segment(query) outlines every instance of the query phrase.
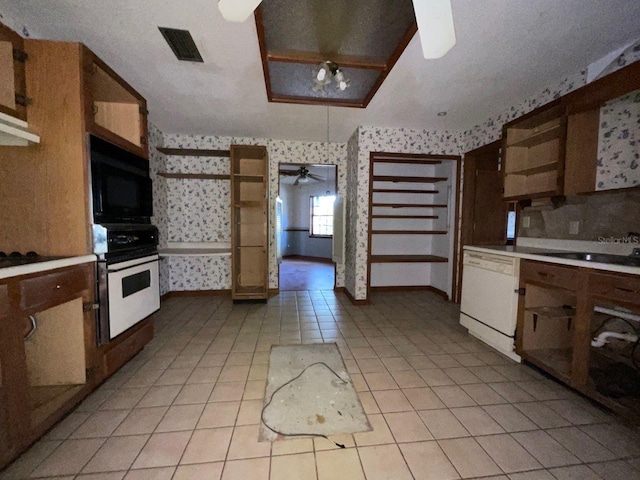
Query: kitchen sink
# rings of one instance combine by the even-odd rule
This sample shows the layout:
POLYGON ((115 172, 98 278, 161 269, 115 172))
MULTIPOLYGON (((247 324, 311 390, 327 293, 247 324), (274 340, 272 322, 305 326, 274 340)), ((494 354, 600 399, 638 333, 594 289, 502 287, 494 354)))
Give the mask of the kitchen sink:
POLYGON ((549 253, 545 253, 542 255, 553 257, 584 261, 598 263, 614 264, 635 267, 640 267, 640 258, 617 255, 604 254, 600 253, 574 252, 553 252, 549 253))

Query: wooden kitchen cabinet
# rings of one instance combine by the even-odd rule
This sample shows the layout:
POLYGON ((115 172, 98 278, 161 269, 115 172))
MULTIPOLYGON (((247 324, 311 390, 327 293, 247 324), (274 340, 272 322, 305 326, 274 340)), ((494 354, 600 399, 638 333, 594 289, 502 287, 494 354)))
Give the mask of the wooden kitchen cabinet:
MULTIPOLYGON (((630 314, 640 316, 640 276, 526 260, 522 260, 520 273, 520 295, 516 339, 516 352, 526 361, 542 369, 573 388, 625 416, 640 420, 640 374, 630 358, 634 353, 632 344, 622 342, 602 347, 592 347, 592 339, 605 329, 609 321, 618 321, 627 332, 630 327, 622 321, 612 320, 616 315, 630 314), (630 389, 629 393, 619 394, 629 385, 635 385, 636 394, 630 389)), ((640 356, 636 350, 636 363, 640 356)))
POLYGON ((0 424, 3 428, 0 434, 0 468, 21 452, 59 420, 74 406, 84 398, 101 379, 97 365, 97 349, 95 339, 95 321, 93 311, 83 307, 93 302, 94 265, 89 263, 55 270, 0 280, 0 363, 2 367, 2 388, 0 396, 0 424))
POLYGON ((27 59, 24 49, 24 39, 19 35, 4 25, 0 23, 0 112, 23 120, 27 120, 27 113, 26 108, 27 102, 25 76, 25 63, 27 59))
POLYGON ((232 299, 237 300, 266 300, 268 296, 268 205, 267 201, 268 163, 266 147, 260 146, 231 145, 231 194, 232 216, 232 299))
POLYGON ((85 78, 85 107, 88 131, 137 155, 148 158, 147 137, 147 111, 146 100, 107 65, 85 47, 83 51, 83 62, 86 73, 85 78))
POLYGON ((635 62, 613 73, 595 81, 563 97, 562 102, 566 109, 567 117, 567 133, 565 186, 564 191, 566 195, 571 195, 595 192, 598 161, 598 148, 601 107, 607 102, 640 89, 640 62, 635 62))
POLYGON ((504 200, 516 200, 526 198, 548 197, 563 194, 564 168, 566 133, 566 122, 563 106, 559 100, 550 103, 505 125, 503 133, 504 145, 504 200))

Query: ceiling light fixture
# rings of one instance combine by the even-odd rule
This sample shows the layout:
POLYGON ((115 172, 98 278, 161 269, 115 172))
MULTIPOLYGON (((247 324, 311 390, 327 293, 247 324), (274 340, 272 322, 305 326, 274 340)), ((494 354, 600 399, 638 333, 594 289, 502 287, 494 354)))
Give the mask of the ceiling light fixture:
POLYGON ((441 58, 455 45, 456 41, 452 10, 451 4, 450 0, 413 0, 414 10, 423 53, 425 59, 434 59, 441 58))
POLYGON ((218 7, 224 19, 233 22, 244 22, 254 11, 261 2, 261 0, 219 0, 218 7))
POLYGON ((324 92, 327 85, 331 84, 331 81, 334 80, 336 84, 336 88, 342 92, 348 88, 350 81, 345 77, 344 73, 336 63, 331 61, 324 61, 313 71, 314 79, 314 84, 312 88, 313 92, 324 92))

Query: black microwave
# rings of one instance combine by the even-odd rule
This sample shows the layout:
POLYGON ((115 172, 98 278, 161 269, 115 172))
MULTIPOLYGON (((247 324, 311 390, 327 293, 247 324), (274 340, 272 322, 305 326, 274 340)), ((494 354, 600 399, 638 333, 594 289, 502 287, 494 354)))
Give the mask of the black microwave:
POLYGON ((91 177, 93 210, 93 224, 132 223, 142 224, 149 223, 153 213, 152 198, 152 184, 149 174, 149 162, 145 159, 92 135, 90 141, 91 177))

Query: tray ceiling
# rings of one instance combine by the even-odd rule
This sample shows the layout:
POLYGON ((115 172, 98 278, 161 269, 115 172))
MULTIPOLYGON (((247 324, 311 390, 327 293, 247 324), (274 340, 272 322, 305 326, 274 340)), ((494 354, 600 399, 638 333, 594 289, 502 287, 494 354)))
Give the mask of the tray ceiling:
POLYGON ((299 0, 295 2, 284 0, 263 1, 255 14, 268 98, 272 102, 335 105, 353 107, 366 107, 417 30, 412 0, 335 0, 331 2, 320 0, 299 0), (335 62, 351 83, 343 92, 332 83, 321 91, 313 91, 315 73, 323 60, 335 62))

